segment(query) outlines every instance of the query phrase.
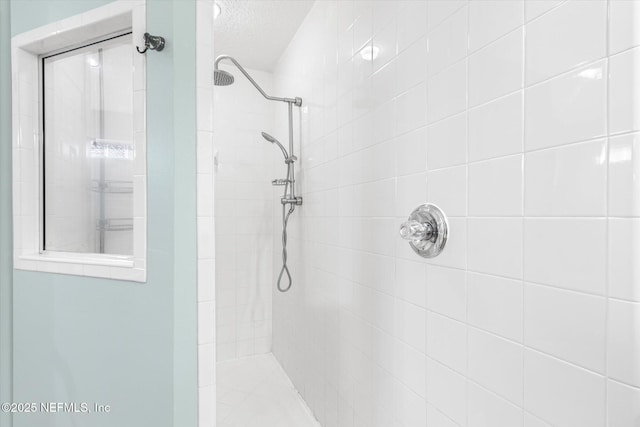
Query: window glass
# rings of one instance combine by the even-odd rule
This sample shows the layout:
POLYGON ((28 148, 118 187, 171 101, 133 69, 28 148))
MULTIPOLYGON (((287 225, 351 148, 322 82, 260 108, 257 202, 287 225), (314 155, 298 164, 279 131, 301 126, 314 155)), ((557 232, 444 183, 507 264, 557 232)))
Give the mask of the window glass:
POLYGON ((42 59, 43 63, 43 189, 44 206, 43 210, 44 250, 53 251, 133 255, 133 161, 135 156, 133 141, 133 73, 131 36, 129 34, 42 59))

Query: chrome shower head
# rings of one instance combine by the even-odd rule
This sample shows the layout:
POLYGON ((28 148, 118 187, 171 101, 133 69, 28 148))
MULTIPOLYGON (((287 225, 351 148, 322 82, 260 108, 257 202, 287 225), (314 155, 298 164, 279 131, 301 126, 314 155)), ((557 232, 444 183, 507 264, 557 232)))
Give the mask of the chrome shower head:
POLYGON ((261 132, 263 138, 272 143, 274 143, 278 142, 274 137, 269 134, 265 132, 261 132))
POLYGON ((265 132, 261 132, 262 135, 264 139, 274 144, 278 145, 278 146, 281 150, 285 158, 285 162, 289 158, 288 154, 286 150, 282 144, 276 139, 272 136, 265 132))
POLYGON ((234 83, 234 76, 230 73, 226 71, 218 69, 214 69, 214 85, 219 86, 226 86, 230 85, 234 83))

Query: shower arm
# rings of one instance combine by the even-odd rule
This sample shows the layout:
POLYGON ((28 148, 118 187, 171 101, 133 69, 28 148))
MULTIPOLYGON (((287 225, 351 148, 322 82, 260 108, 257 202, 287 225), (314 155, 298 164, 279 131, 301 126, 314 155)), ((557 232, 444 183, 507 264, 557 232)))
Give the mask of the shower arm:
POLYGON ((234 58, 228 55, 222 55, 215 59, 214 65, 214 69, 218 70, 218 65, 221 60, 227 59, 231 61, 244 75, 253 85, 266 99, 271 100, 285 102, 295 105, 299 107, 302 105, 302 99, 298 97, 294 98, 284 98, 271 96, 266 93, 248 73, 234 58))

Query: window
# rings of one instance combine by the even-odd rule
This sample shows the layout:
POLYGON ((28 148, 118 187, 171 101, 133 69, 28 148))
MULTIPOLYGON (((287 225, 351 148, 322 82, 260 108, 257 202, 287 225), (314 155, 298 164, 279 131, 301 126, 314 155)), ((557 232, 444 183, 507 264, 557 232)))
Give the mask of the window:
POLYGON ((132 46, 130 33, 42 58, 43 92, 42 90, 44 127, 43 140, 43 250, 53 251, 129 255, 133 255, 133 161, 134 157, 133 132, 132 46))
POLYGON ((146 99, 145 56, 137 53, 135 46, 142 45, 145 31, 145 0, 116 0, 98 8, 12 37, 12 67, 14 258, 14 267, 18 269, 146 282, 146 99))

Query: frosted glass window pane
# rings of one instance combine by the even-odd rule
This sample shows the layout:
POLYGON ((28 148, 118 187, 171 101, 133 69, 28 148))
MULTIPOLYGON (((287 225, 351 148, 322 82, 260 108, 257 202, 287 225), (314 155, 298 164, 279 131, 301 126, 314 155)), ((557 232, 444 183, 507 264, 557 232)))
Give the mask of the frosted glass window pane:
POLYGON ((135 153, 133 143, 133 71, 131 35, 120 37, 58 55, 43 59, 44 140, 43 145, 44 191, 44 250, 55 251, 133 255, 133 162, 135 153))

